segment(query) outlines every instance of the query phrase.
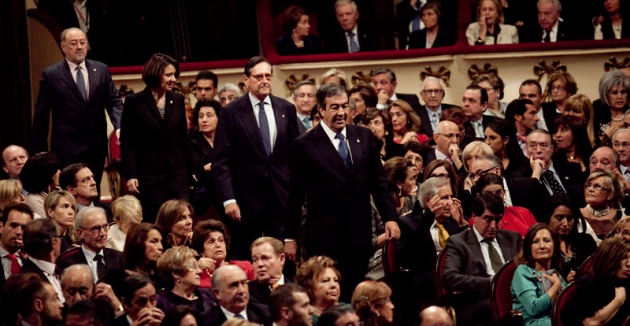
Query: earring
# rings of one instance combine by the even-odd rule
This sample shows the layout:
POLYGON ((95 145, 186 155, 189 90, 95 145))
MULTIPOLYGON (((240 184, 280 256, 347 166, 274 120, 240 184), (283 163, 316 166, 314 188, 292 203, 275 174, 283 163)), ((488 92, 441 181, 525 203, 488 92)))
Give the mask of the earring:
POLYGON ((402 190, 400 186, 399 191, 398 197, 399 196, 403 195, 402 194, 402 190))
POLYGON ((177 280, 176 278, 176 282, 179 283, 181 282, 181 279, 178 278, 177 280))

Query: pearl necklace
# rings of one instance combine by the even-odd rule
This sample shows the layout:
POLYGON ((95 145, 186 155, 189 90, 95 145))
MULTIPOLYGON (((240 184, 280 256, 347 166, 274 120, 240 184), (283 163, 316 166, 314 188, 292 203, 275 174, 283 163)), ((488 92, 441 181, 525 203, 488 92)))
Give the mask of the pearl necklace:
POLYGON ((623 121, 623 120, 626 115, 625 111, 620 118, 613 118, 611 115, 611 120, 617 122, 619 122, 623 121))
POLYGON ((591 204, 587 204, 586 208, 589 213, 595 217, 600 218, 607 215, 610 211, 610 210, 609 206, 602 210, 596 210, 589 205, 591 204))

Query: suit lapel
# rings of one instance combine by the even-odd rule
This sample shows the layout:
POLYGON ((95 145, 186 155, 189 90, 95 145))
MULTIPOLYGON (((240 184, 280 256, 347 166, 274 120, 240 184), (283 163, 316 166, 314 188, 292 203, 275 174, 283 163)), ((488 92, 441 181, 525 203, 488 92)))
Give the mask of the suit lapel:
POLYGON ((234 106, 234 108, 238 109, 238 113, 245 126, 246 131, 252 141, 253 144, 255 144, 261 157, 266 157, 259 126, 257 121, 248 95, 246 94, 240 98, 243 101, 242 105, 234 106))
POLYGON ((504 260, 506 262, 512 259, 515 255, 515 253, 512 253, 510 249, 511 249, 507 239, 502 235, 500 231, 499 231, 496 238, 498 242, 502 252, 504 260))
POLYGON ((483 270, 487 272, 487 268, 481 248, 481 246, 472 228, 470 228, 466 231, 467 233, 467 242, 470 248, 472 255, 473 259, 480 265, 483 270))
MULTIPOLYGON (((363 166, 364 155, 363 151, 365 144, 361 144, 360 134, 356 128, 352 128, 352 126, 347 126, 346 129, 347 138, 349 145, 351 153, 352 162, 353 167, 358 166, 363 166)), ((352 169, 351 173, 352 172, 358 169, 352 169)))
POLYGON ((59 71, 60 79, 68 85, 69 87, 77 97, 78 98, 84 101, 86 101, 85 100, 79 91, 76 83, 70 71, 70 68, 66 60, 64 59, 62 63, 59 67, 59 71))
MULTIPOLYGON (((269 98, 271 99, 276 126, 276 139, 274 145, 274 149, 276 145, 280 139, 286 138, 285 130, 287 130, 286 125, 287 127, 287 114, 282 108, 281 104, 276 99, 276 98, 270 95, 269 98)), ((272 156, 274 152, 272 148, 272 156)))
POLYGON ((147 103, 149 114, 157 121, 158 125, 162 125, 163 122, 161 117, 158 111, 156 103, 150 88, 146 87, 143 91, 144 96, 145 98, 145 102, 147 103))
POLYGON ((97 87, 97 82, 98 78, 97 77, 100 72, 92 65, 90 61, 86 60, 86 64, 87 76, 89 85, 88 96, 88 103, 91 99, 93 94, 97 87))
POLYGON ((323 129, 322 125, 319 125, 311 131, 313 134, 315 146, 314 147, 319 151, 324 162, 333 170, 343 178, 346 178, 348 174, 346 173, 347 169, 339 154, 339 153, 323 129))

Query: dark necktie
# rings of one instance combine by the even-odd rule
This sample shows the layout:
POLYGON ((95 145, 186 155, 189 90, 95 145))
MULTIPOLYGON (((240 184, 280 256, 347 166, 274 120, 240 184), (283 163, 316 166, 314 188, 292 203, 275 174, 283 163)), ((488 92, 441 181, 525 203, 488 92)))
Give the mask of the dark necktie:
POLYGON ((305 117, 302 121, 303 124, 306 129, 310 129, 311 127, 311 122, 310 117, 305 117))
POLYGON ((345 136, 341 133, 336 134, 336 138, 340 140, 338 151, 347 168, 350 169, 352 165, 348 147, 345 141, 345 136))
POLYGON ((498 252, 494 246, 493 245, 492 240, 486 239, 482 240, 488 245, 488 251, 491 264, 492 268, 496 274, 503 265, 503 262, 498 252))
POLYGON ((10 260, 11 264, 10 270, 12 275, 18 274, 20 271, 21 267, 17 259, 17 256, 14 254, 8 254, 6 257, 10 260))
POLYGON ((554 172, 550 171, 552 170, 548 170, 544 172, 543 173, 543 177, 552 190, 553 194, 562 193, 566 193, 564 189, 558 181, 555 176, 554 172))
POLYGON ((550 31, 544 31, 545 35, 543 39, 543 42, 548 43, 550 43, 551 42, 550 37, 550 31))
POLYGON ((94 259, 97 263, 97 270, 98 278, 101 279, 106 273, 106 267, 103 261, 104 257, 100 254, 97 254, 94 259))
POLYGON ((239 319, 245 319, 244 316, 243 316, 239 313, 240 314, 236 314, 234 317, 234 318, 239 319))
POLYGON ((270 134, 268 120, 264 110, 264 102, 260 101, 258 105, 260 109, 259 112, 259 126, 263 144, 265 148, 265 152, 268 158, 270 156, 271 152, 270 134))
POLYGON ((85 84, 85 81, 81 66, 77 66, 76 71, 76 83, 79 90, 83 98, 87 100, 87 92, 85 84))
POLYGON ((347 34, 349 38, 350 51, 348 51, 352 53, 361 51, 360 50, 359 46, 357 43, 354 39, 355 34, 352 32, 347 32, 347 34))

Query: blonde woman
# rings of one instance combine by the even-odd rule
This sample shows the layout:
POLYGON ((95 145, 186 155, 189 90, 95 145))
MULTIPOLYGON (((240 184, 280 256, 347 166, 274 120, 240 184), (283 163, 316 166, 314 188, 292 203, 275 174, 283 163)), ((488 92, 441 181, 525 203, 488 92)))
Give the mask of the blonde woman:
POLYGON ((113 215, 114 224, 110 226, 107 243, 106 247, 122 252, 125 244, 126 234, 130 228, 141 223, 142 221, 142 208, 140 202, 136 197, 129 195, 124 195, 126 196, 119 197, 113 201, 111 207, 113 215))
POLYGON ((47 217, 53 220, 59 231, 61 237, 61 247, 60 252, 62 253, 73 245, 74 245, 77 239, 74 227, 74 223, 77 213, 77 203, 75 198, 70 192, 62 190, 54 190, 47 195, 44 203, 44 207, 47 217))

